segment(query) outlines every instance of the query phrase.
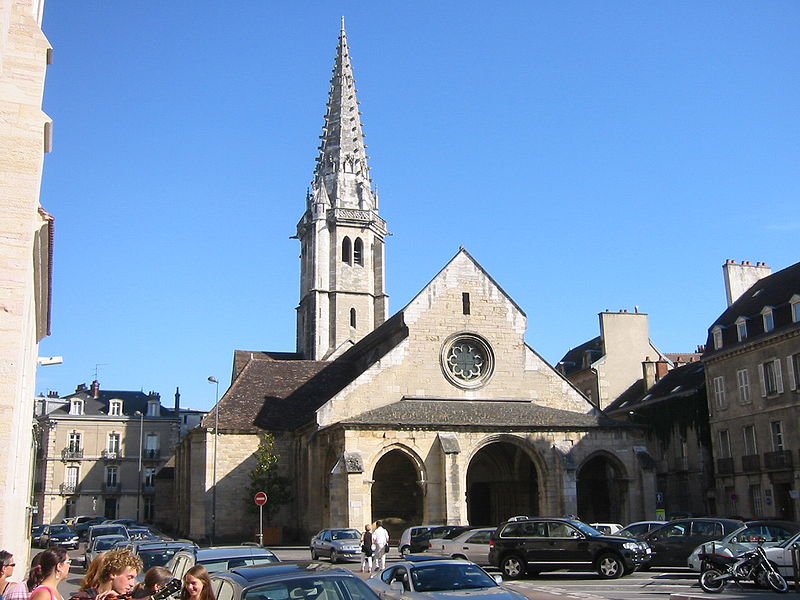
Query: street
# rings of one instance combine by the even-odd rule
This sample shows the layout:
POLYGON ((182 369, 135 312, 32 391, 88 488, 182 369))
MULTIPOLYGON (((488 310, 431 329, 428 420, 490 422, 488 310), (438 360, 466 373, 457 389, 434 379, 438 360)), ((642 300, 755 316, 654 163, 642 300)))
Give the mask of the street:
MULTIPOLYGON (((770 600, 774 598, 790 598, 795 595, 790 581, 789 595, 783 595, 749 586, 741 588, 731 584, 722 594, 712 596, 702 592, 697 582, 697 575, 686 570, 674 569, 656 569, 646 572, 637 572, 629 576, 614 580, 605 580, 591 573, 576 573, 564 572, 544 573, 534 578, 526 578, 516 581, 506 581, 504 585, 521 593, 532 600, 578 599, 589 600, 630 600, 648 597, 654 600, 681 600, 707 598, 717 598, 721 600, 770 600)), ((69 578, 59 588, 65 598, 77 590, 84 573, 83 562, 83 549, 69 552, 73 562, 69 578)), ((309 548, 300 546, 283 546, 271 548, 282 561, 310 560, 309 548)), ((365 578, 367 574, 360 573, 360 563, 348 562, 336 565, 348 569, 365 578)), ((388 556, 387 565, 401 559, 399 554, 394 547, 388 556)))

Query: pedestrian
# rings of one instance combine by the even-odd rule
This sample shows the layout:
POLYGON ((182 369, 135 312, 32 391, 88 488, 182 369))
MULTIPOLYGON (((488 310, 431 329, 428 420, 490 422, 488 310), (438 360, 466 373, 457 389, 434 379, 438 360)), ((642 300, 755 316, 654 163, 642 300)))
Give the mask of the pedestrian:
POLYGON ((90 566, 86 576, 82 582, 82 589, 73 595, 71 600, 114 600, 118 597, 130 595, 136 582, 136 578, 142 567, 142 561, 128 549, 115 549, 104 553, 95 559, 90 566), (102 561, 95 567, 95 561, 102 561))
POLYGON ((215 600, 208 572, 204 566, 198 564, 189 569, 185 574, 183 578, 183 589, 180 596, 180 600, 215 600))
POLYGON ((367 524, 361 538, 362 559, 361 566, 361 572, 371 572, 372 570, 373 540, 371 530, 371 526, 367 524))
POLYGON ((29 600, 30 594, 32 588, 29 588, 27 582, 31 572, 38 565, 43 553, 38 553, 31 559, 31 566, 24 581, 9 587, 3 596, 5 600, 29 600))
POLYGON ((65 579, 69 573, 71 561, 65 549, 59 547, 47 549, 40 553, 41 557, 36 565, 31 569, 27 583, 28 589, 31 589, 30 600, 64 600, 57 588, 61 581, 65 579))
POLYGON ((154 566, 147 570, 142 581, 136 585, 132 593, 132 598, 136 599, 145 598, 154 595, 173 579, 173 574, 166 568, 159 566, 154 566))
POLYGON ((389 550, 389 535, 387 530, 382 525, 382 520, 376 520, 375 524, 375 528, 372 534, 373 545, 375 545, 374 560, 376 570, 385 569, 386 565, 386 555, 389 550))
POLYGON ((0 550, 0 564, 2 565, 2 569, 0 572, 0 600, 3 600, 8 590, 10 592, 13 588, 15 584, 8 579, 13 575, 15 564, 13 556, 10 552, 4 550, 0 550))

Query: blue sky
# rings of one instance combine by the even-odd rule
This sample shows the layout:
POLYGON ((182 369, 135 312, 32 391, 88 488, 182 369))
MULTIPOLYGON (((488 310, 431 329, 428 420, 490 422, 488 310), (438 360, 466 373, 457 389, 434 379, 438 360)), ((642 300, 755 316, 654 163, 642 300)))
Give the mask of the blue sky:
POLYGON ((45 110, 54 120, 54 151, 46 157, 41 202, 56 218, 52 336, 42 343, 39 355, 64 355, 64 365, 39 368, 36 391, 68 393, 97 374, 104 389, 157 390, 168 405, 177 386, 187 407, 210 408, 215 390, 206 377, 218 376, 222 393, 229 383, 234 349, 294 351, 295 310, 299 297, 299 245, 293 236, 313 171, 341 17, 345 15, 373 177, 392 236, 387 240, 387 285, 392 313, 403 307, 463 245, 529 315, 528 343, 553 364, 571 347, 598 335, 598 311, 637 307, 650 315, 651 338, 663 352, 692 352, 725 305, 721 266, 726 259, 765 261, 777 270, 799 261, 800 83, 800 4, 796 2, 502 2, 492 6, 472 0, 432 2, 275 2, 47 0, 44 29, 55 51, 46 81, 45 110))

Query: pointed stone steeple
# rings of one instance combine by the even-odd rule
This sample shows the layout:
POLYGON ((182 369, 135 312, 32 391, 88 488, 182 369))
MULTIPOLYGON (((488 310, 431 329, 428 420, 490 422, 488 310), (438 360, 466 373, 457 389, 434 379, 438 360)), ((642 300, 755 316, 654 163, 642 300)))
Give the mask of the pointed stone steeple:
POLYGON ((384 322, 388 311, 388 297, 385 293, 384 239, 388 232, 385 222, 378 213, 377 194, 372 188, 347 36, 343 18, 319 151, 311 187, 306 197, 306 210, 297 227, 297 237, 301 243, 301 289, 297 323, 297 348, 307 359, 321 360, 334 358, 384 322))

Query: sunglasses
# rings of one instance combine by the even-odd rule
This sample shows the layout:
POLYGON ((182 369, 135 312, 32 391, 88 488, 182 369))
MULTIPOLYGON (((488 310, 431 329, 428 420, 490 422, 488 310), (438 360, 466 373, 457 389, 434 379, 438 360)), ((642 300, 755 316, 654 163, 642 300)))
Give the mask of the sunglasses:
POLYGON ((14 567, 16 566, 15 563, 9 563, 11 564, 7 564, 3 565, 4 569, 6 567, 14 567))

